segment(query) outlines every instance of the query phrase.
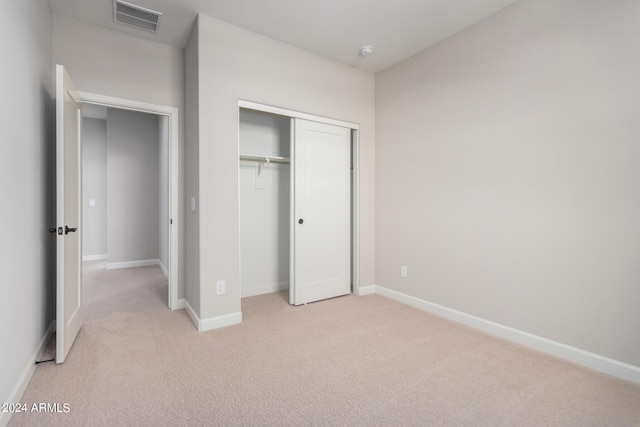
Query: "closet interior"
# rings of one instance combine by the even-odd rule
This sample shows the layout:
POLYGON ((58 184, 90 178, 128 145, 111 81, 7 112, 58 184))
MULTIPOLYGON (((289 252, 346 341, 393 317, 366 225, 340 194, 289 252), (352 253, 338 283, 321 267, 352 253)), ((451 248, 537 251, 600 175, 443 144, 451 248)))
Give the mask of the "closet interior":
POLYGON ((290 255, 289 249, 290 233, 290 166, 291 118, 283 116, 241 108, 239 120, 239 162, 240 236, 241 296, 245 297, 281 291, 289 289, 290 255))

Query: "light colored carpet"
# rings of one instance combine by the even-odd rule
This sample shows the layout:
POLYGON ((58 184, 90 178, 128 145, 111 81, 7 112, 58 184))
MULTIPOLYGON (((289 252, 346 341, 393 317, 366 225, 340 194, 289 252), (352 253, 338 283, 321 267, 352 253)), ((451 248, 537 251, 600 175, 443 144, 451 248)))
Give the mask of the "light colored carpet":
POLYGON ((177 425, 218 426, 337 425, 341 426, 480 425, 640 426, 640 387, 489 336, 376 295, 361 297, 349 296, 298 307, 288 305, 286 292, 247 298, 242 300, 243 324, 199 334, 183 310, 173 312, 166 308, 167 281, 156 266, 123 270, 93 271, 87 277, 85 297, 85 323, 65 364, 44 363, 38 367, 22 402, 70 403, 70 412, 49 414, 31 413, 13 415, 10 426, 56 425, 61 426, 173 426, 177 425))

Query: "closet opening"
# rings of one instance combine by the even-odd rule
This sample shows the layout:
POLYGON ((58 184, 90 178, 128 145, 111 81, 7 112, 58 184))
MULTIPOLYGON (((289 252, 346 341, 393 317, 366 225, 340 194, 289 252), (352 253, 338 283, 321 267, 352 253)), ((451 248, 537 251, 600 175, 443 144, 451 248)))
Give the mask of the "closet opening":
POLYGON ((358 292, 358 187, 357 168, 358 138, 357 125, 248 102, 239 101, 239 232, 241 298, 280 291, 290 304, 299 305, 358 292))
POLYGON ((288 117, 240 108, 239 147, 240 258, 240 268, 241 296, 246 297, 289 290, 290 208, 290 157, 291 119, 288 117))

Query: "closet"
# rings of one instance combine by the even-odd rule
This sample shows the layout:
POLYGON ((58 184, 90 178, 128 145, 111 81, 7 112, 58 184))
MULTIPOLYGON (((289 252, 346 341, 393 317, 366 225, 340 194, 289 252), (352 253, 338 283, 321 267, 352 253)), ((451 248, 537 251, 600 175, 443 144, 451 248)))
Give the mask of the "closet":
POLYGON ((289 288, 289 262, 290 168, 290 118, 244 109, 240 109, 239 141, 240 159, 239 177, 241 293, 243 297, 286 290, 289 288))
POLYGON ((351 293, 352 268, 352 129, 342 126, 248 109, 240 108, 239 119, 239 187, 240 211, 240 276, 242 297, 289 290, 289 303, 298 305, 351 293))

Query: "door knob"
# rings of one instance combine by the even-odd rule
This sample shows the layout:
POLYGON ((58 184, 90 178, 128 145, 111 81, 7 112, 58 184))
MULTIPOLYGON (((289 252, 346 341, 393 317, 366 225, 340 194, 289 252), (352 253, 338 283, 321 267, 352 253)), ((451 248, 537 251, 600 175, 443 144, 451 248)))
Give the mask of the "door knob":
POLYGON ((71 228, 65 225, 65 235, 66 235, 70 232, 75 232, 77 231, 77 227, 73 228, 71 228))
POLYGON ((301 224, 303 224, 304 220, 303 219, 299 219, 298 223, 301 224))

